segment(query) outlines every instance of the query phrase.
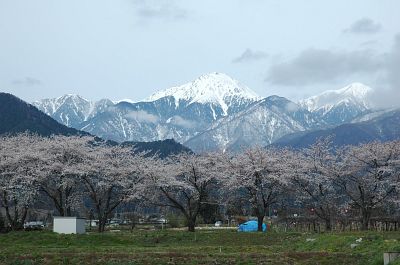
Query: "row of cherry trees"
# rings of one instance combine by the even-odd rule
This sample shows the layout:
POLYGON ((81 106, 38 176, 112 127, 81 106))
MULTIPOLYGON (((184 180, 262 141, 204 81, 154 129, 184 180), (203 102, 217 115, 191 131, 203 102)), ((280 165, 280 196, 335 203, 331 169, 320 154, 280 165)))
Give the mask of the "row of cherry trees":
POLYGON ((146 207, 168 207, 176 209, 185 217, 189 231, 194 231, 196 222, 201 212, 210 207, 210 203, 217 203, 231 208, 237 200, 251 210, 251 214, 257 216, 260 230, 263 221, 271 206, 278 207, 283 204, 312 209, 319 218, 324 221, 327 230, 331 229, 334 218, 344 211, 354 209, 358 210, 363 229, 367 229, 371 216, 375 210, 385 205, 397 206, 399 199, 400 169, 400 142, 374 143, 335 149, 328 139, 322 140, 307 149, 299 150, 263 148, 255 147, 236 154, 214 153, 199 155, 185 153, 165 159, 133 152, 131 147, 114 146, 92 137, 75 137, 55 136, 47 138, 26 134, 21 134, 16 136, 0 138, 0 206, 4 209, 8 223, 12 229, 20 229, 23 224, 30 209, 50 202, 57 215, 70 216, 83 208, 89 208, 96 214, 99 221, 98 231, 104 231, 106 223, 116 208, 126 203, 139 203, 146 207))
POLYGON ((116 207, 124 202, 134 199, 142 187, 141 181, 142 175, 139 171, 139 166, 144 163, 142 155, 132 155, 131 149, 119 146, 113 146, 91 137, 74 137, 56 136, 48 138, 25 134, 12 137, 1 137, 0 142, 0 187, 1 197, 0 204, 5 210, 7 220, 12 230, 20 229, 23 225, 29 209, 45 202, 50 202, 59 216, 70 216, 82 206, 90 207, 97 215, 99 222, 99 231, 103 231, 107 220, 116 207))

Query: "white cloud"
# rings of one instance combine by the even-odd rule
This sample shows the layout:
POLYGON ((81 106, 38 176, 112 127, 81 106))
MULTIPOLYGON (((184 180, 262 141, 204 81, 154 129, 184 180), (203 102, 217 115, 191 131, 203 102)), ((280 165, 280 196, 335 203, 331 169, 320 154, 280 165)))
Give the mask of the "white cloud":
POLYGON ((192 128, 196 127, 196 122, 189 120, 185 119, 178 115, 175 116, 174 116, 170 119, 170 123, 175 125, 187 128, 192 128))
POLYGON ((125 117, 125 118, 138 121, 139 122, 157 123, 159 119, 156 115, 154 115, 142 110, 138 110, 140 111, 132 111, 126 114, 125 117))

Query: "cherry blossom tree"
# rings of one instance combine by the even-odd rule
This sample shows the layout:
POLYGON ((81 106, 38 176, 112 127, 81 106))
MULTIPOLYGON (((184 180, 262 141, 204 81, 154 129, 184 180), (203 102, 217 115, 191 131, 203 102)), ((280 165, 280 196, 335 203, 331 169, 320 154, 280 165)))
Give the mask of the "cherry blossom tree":
POLYGON ((0 138, 0 204, 5 210, 7 221, 12 230, 22 229, 30 207, 34 204, 38 194, 38 187, 35 180, 40 172, 40 151, 36 148, 41 141, 40 137, 34 135, 22 134, 13 136, 4 136, 0 138))
POLYGON ((268 211, 270 206, 279 202, 283 194, 288 183, 288 171, 284 170, 288 162, 284 160, 289 156, 285 155, 286 150, 274 149, 267 149, 260 147, 253 147, 241 153, 231 156, 226 164, 225 171, 224 186, 229 190, 235 191, 239 190, 238 194, 244 197, 252 207, 254 213, 257 217, 258 221, 258 231, 262 231, 262 226, 264 218, 268 211))
POLYGON ((342 152, 342 162, 340 166, 333 167, 337 176, 336 181, 342 191, 356 207, 360 210, 361 216, 362 230, 368 229, 371 216, 374 210, 386 202, 397 201, 398 197, 400 174, 400 141, 394 141, 385 143, 375 142, 369 143, 358 146, 350 146, 345 148, 342 152))
POLYGON ((216 169, 216 159, 214 154, 199 155, 183 153, 164 160, 154 157, 148 158, 147 162, 142 169, 144 173, 145 171, 148 190, 147 195, 149 200, 154 204, 160 206, 173 208, 179 210, 185 217, 187 223, 188 231, 194 232, 197 218, 200 213, 202 207, 206 205, 211 189, 216 185, 218 173, 216 169))
POLYGON ((44 152, 40 155, 43 161, 44 167, 41 174, 37 180, 40 186, 41 191, 53 204, 60 216, 71 216, 73 210, 79 208, 83 203, 82 192, 80 182, 80 178, 84 173, 82 168, 90 146, 90 144, 95 138, 88 136, 53 136, 49 138, 44 138, 41 142, 44 152))
POLYGON ((291 176, 292 188, 295 192, 296 201, 300 201, 303 206, 309 209, 325 222, 325 229, 329 232, 332 228, 332 221, 338 210, 339 206, 343 201, 342 196, 338 193, 338 189, 335 185, 334 179, 335 175, 329 170, 325 170, 335 163, 335 151, 332 146, 330 138, 318 140, 315 144, 308 148, 303 150, 288 152, 289 156, 288 170, 292 172, 291 176))
POLYGON ((139 170, 139 165, 144 162, 143 154, 133 154, 131 147, 111 146, 104 142, 95 142, 86 149, 87 156, 81 169, 84 173, 81 178, 85 193, 89 198, 99 221, 98 231, 103 233, 107 221, 115 209, 123 203, 141 196, 143 185, 142 180, 143 176, 139 170))

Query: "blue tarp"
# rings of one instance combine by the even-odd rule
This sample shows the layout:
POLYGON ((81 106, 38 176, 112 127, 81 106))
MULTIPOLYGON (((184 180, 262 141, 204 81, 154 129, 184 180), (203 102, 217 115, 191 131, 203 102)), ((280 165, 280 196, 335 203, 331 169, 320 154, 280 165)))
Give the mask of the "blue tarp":
MULTIPOLYGON (((238 230, 238 232, 257 232, 258 228, 258 221, 252 220, 250 221, 248 221, 239 225, 238 230)), ((262 229, 263 227, 263 232, 266 232, 267 228, 266 224, 264 223, 263 222, 262 229)))

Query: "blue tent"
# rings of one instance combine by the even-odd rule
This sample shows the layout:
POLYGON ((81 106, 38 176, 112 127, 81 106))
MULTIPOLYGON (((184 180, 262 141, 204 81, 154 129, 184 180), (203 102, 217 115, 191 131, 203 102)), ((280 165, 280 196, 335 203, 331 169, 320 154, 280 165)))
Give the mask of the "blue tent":
MULTIPOLYGON (((258 228, 258 221, 252 220, 250 221, 248 221, 239 225, 238 230, 238 232, 257 232, 258 228)), ((262 228, 263 232, 266 232, 267 228, 267 227, 265 223, 263 223, 262 228)))

